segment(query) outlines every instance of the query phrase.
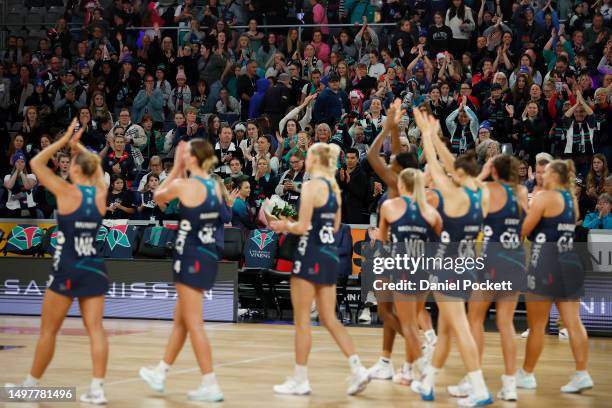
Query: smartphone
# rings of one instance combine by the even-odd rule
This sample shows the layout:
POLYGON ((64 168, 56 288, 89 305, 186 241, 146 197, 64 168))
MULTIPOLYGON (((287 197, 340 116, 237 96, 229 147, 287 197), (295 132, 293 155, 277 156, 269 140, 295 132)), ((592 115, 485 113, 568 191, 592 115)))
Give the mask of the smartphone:
POLYGON ((563 89, 563 83, 561 82, 556 82, 555 84, 555 88, 557 92, 561 92, 563 89))
POLYGON ((301 13, 297 13, 297 15, 296 15, 298 20, 303 21, 304 17, 304 13, 303 12, 301 13))

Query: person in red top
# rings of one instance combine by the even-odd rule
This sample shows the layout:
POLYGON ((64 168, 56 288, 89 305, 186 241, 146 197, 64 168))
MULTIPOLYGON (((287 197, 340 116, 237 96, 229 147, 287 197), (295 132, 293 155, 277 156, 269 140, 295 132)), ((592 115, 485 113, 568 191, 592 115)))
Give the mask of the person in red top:
POLYGON ((328 20, 326 11, 324 5, 320 4, 320 0, 310 0, 310 4, 312 5, 312 9, 313 17, 314 24, 319 25, 321 31, 325 36, 329 36, 328 20))

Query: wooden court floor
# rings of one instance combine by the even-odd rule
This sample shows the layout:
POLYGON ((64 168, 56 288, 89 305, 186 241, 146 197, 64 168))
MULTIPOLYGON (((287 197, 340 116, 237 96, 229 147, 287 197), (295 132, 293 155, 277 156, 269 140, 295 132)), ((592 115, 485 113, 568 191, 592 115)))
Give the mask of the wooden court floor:
MULTIPOLYGON (((110 407, 145 407, 149 408, 207 406, 228 407, 438 407, 455 407, 455 400, 447 396, 445 386, 457 382, 463 375, 462 362, 455 347, 439 379, 436 403, 424 403, 406 387, 383 381, 372 382, 364 393, 356 397, 345 396, 348 366, 330 336, 321 328, 313 327, 313 350, 311 354, 309 373, 313 394, 308 397, 275 396, 270 388, 291 373, 293 365, 293 331, 291 325, 209 323, 206 327, 212 344, 217 376, 226 398, 225 402, 216 405, 187 401, 186 392, 199 384, 200 376, 188 342, 166 380, 166 394, 155 394, 138 377, 138 368, 143 365, 154 365, 160 360, 171 325, 168 321, 107 320, 104 325, 109 333, 110 355, 105 388, 110 407)), ((573 369, 573 362, 568 342, 549 335, 544 352, 536 371, 538 391, 519 391, 519 403, 495 402, 496 407, 612 407, 612 339, 596 338, 590 340, 590 371, 596 387, 582 395, 563 395, 558 388, 566 382, 573 369)), ((78 395, 87 388, 91 377, 88 340, 79 318, 66 319, 57 345, 55 357, 43 379, 43 386, 76 386, 78 395)), ((0 317, 0 345, 21 347, 0 350, 0 383, 21 381, 28 372, 37 335, 38 318, 0 317)), ((349 331, 366 366, 372 365, 378 359, 382 332, 381 328, 351 327, 349 331)), ((503 366, 497 333, 487 333, 484 366, 485 375, 492 393, 498 392, 503 366)), ((80 403, 20 403, 4 405, 9 408, 82 406, 80 403)), ((403 359, 403 341, 400 337, 393 360, 397 367, 403 359)), ((522 361, 525 340, 519 339, 519 361, 522 361)))

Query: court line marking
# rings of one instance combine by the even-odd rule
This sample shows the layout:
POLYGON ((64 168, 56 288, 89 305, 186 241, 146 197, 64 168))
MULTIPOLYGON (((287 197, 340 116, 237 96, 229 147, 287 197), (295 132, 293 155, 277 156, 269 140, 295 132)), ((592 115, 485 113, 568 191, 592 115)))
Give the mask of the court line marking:
MULTIPOLYGON (((218 368, 245 364, 269 359, 295 355, 293 350, 290 352, 277 353, 270 355, 257 357, 255 358, 245 359, 229 362, 213 365, 216 370, 218 368)), ((139 376, 120 380, 103 383, 105 387, 122 384, 144 381, 139 376)), ((167 376, 190 373, 199 371, 200 367, 191 367, 193 368, 171 371, 167 372, 167 376)), ((319 348, 312 348, 311 352, 330 350, 330 347, 321 347, 319 348)), ((77 390, 85 390, 89 388, 89 385, 77 387, 77 390)))

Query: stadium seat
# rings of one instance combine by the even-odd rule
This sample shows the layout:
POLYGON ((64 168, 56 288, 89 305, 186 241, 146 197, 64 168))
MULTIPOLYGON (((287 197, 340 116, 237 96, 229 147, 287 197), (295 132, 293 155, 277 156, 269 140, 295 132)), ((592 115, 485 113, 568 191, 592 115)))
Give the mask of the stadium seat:
POLYGON ((222 254, 222 260, 235 261, 240 262, 242 259, 242 252, 244 243, 244 239, 242 231, 238 228, 232 227, 224 227, 224 246, 222 254))
POLYGON ((26 14, 25 21, 26 25, 30 28, 43 26, 45 21, 45 17, 47 10, 43 7, 34 7, 26 14))
POLYGON ((47 12, 44 18, 45 25, 50 28, 51 27, 55 26, 56 22, 64 15, 64 11, 63 7, 50 7, 47 11, 47 12))
POLYGON ((10 7, 7 13, 7 22, 10 22, 11 25, 18 25, 16 24, 22 25, 25 21, 25 17, 27 13, 27 9, 20 5, 15 5, 17 6, 10 7))
POLYGON ((43 0, 26 0, 25 3, 26 6, 32 8, 44 8, 45 6, 45 1, 43 0))

